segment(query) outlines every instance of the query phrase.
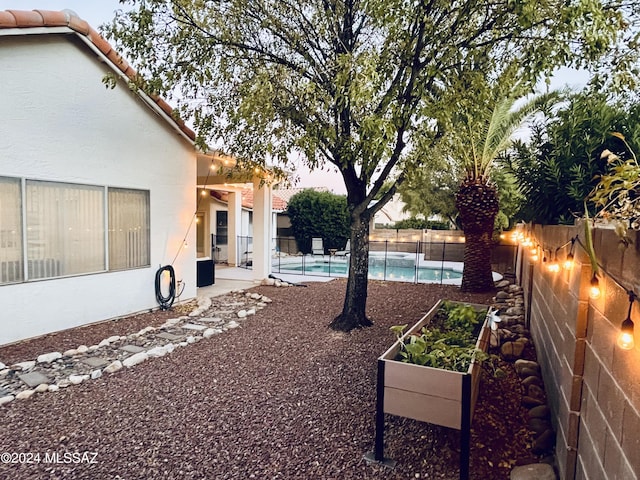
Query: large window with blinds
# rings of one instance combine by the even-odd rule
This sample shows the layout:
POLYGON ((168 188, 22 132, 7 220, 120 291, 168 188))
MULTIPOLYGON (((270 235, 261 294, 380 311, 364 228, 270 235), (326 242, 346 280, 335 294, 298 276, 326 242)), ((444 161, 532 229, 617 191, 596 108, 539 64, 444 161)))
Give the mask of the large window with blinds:
POLYGON ((109 217, 109 269, 114 270, 128 269, 150 265, 150 248, 149 195, 148 191, 115 188, 108 188, 109 217))
POLYGON ((150 265, 150 210, 149 191, 0 177, 0 284, 142 267, 150 265))
POLYGON ((23 274, 24 268, 22 260, 23 256, 22 249, 22 234, 21 183, 20 179, 12 178, 0 177, 0 283, 10 283, 23 281, 23 274))

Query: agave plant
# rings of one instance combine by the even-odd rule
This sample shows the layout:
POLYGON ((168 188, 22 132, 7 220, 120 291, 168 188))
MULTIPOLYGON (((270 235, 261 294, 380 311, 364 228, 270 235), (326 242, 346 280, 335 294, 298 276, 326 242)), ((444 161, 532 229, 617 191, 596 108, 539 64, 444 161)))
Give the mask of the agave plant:
POLYGON ((491 242, 495 218, 499 208, 497 188, 491 180, 490 173, 499 155, 511 146, 515 132, 537 112, 542 110, 557 102, 562 95, 558 92, 552 92, 536 96, 524 102, 521 106, 514 108, 518 99, 514 97, 507 97, 495 102, 493 108, 479 109, 472 114, 460 115, 457 120, 458 126, 454 125, 454 142, 464 170, 464 176, 459 186, 455 199, 466 241, 465 245, 462 290, 470 292, 484 292, 494 289, 490 260, 491 254, 491 242))

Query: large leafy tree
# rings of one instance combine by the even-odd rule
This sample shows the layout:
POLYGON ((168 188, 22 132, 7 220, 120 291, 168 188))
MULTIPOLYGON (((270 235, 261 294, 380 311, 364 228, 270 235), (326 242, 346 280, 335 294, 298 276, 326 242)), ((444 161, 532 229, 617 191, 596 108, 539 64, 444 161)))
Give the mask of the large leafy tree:
MULTIPOLYGON (((301 153, 312 168, 327 162, 336 166, 345 181, 350 222, 351 253, 345 300, 341 314, 331 323, 333 328, 346 330, 371 324, 365 314, 367 292, 369 220, 391 198, 404 178, 406 153, 420 136, 427 145, 443 135, 439 117, 453 111, 477 79, 520 64, 518 75, 526 82, 534 82, 540 73, 549 73, 557 64, 572 63, 578 65, 601 56, 626 26, 620 9, 604 8, 600 1, 570 3, 563 0, 417 0, 230 0, 208 1, 178 0, 131 0, 136 7, 119 15, 105 32, 134 59, 140 78, 134 83, 152 93, 175 94, 184 116, 192 119, 202 144, 216 143, 239 158, 263 162, 269 158, 286 162, 292 152, 301 153), (395 181, 376 204, 371 202, 391 173, 395 181)), ((612 6, 618 1, 604 0, 612 6)))
POLYGON ((536 123, 528 140, 517 142, 507 158, 508 164, 518 179, 525 201, 518 215, 525 220, 544 224, 573 223, 575 217, 584 215, 584 201, 597 184, 600 176, 607 171, 607 159, 603 157, 602 152, 608 150, 625 159, 630 157, 628 145, 610 132, 621 132, 632 147, 640 144, 640 104, 613 98, 609 95, 587 91, 571 95, 566 104, 551 116, 536 123))

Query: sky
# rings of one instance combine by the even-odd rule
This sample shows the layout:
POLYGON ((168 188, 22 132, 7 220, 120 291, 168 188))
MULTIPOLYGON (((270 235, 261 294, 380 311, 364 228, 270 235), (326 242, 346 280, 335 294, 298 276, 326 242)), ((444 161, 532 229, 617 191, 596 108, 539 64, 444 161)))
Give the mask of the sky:
MULTIPOLYGON (((121 5, 118 0, 0 0, 0 10, 14 9, 25 10, 41 9, 46 10, 61 10, 68 9, 72 10, 96 29, 102 24, 109 22, 115 15, 115 10, 124 9, 129 5, 121 5)), ((295 175, 299 180, 294 187, 327 187, 335 193, 346 194, 346 189, 342 180, 334 166, 327 166, 324 171, 318 170, 311 172, 302 162, 293 160, 295 175)), ((551 88, 560 88, 566 85, 579 88, 586 83, 588 76, 586 72, 578 72, 568 69, 560 69, 552 80, 551 88)))

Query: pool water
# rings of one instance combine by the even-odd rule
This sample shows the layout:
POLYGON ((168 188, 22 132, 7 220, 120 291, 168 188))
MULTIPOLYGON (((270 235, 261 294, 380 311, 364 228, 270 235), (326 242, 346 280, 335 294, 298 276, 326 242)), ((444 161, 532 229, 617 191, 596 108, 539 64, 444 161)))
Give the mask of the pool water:
MULTIPOLYGON (((416 281, 416 268, 412 266, 408 267, 397 266, 369 265, 369 278, 372 279, 406 281, 416 281)), ((281 267, 281 271, 284 270, 312 275, 320 275, 339 276, 347 274, 348 266, 346 263, 313 263, 308 265, 289 265, 281 267)), ((462 273, 451 269, 443 268, 439 268, 419 267, 417 270, 419 282, 439 282, 443 280, 462 279, 462 273)))

